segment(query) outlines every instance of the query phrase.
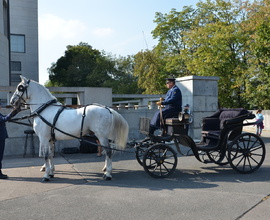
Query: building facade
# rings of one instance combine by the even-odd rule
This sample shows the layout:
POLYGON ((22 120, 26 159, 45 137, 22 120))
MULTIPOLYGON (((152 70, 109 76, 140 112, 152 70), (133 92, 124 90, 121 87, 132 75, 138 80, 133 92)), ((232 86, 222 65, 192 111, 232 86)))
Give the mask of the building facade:
MULTIPOLYGON (((3 16, 0 15, 0 79, 0 86, 10 86, 17 85, 20 80, 19 75, 23 75, 36 81, 39 81, 38 58, 38 0, 0 0, 0 12, 3 11, 3 16)), ((7 98, 7 94, 2 93, 0 96, 1 101, 5 102, 7 98)))

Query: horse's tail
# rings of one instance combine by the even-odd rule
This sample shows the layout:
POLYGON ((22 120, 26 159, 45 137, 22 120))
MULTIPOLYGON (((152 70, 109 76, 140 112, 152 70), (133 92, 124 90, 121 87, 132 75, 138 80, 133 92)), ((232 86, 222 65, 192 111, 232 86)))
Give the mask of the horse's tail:
POLYGON ((113 119, 112 124, 112 126, 110 132, 109 139, 113 140, 116 145, 121 149, 123 149, 126 147, 129 130, 129 127, 127 121, 117 112, 112 109, 110 109, 111 112, 113 116, 112 119, 113 119))

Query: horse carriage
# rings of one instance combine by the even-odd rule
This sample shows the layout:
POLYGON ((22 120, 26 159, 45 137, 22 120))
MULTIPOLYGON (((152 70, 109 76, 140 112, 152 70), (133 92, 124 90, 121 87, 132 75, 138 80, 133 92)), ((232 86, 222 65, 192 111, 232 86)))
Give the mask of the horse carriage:
MULTIPOLYGON (((138 162, 151 177, 158 178, 165 178, 169 176, 175 171, 178 160, 176 149, 181 155, 188 156, 194 156, 199 161, 205 163, 214 163, 218 165, 224 165, 229 164, 234 170, 244 174, 253 172, 261 166, 265 158, 266 151, 264 143, 260 137, 251 133, 242 133, 243 126, 254 125, 246 120, 255 118, 255 115, 244 109, 220 109, 211 116, 203 118, 202 123, 202 129, 201 140, 196 143, 187 133, 188 115, 179 113, 179 118, 172 118, 166 119, 163 129, 165 131, 162 136, 154 136, 147 138, 140 142, 135 143, 136 158, 138 162), (189 150, 183 154, 182 147, 187 147, 189 150)), ((140 132, 147 135, 149 130, 150 118, 140 118, 140 132)))
MULTIPOLYGON (((149 137, 135 144, 135 152, 136 158, 139 163, 150 176, 157 178, 164 178, 170 176, 176 168, 177 164, 177 154, 174 148, 180 153, 187 156, 194 155, 196 159, 204 163, 215 163, 219 165, 230 164, 233 169, 241 173, 250 173, 258 169, 263 163, 265 156, 265 146, 261 138, 254 134, 248 133, 242 133, 243 126, 251 125, 255 123, 244 123, 245 120, 255 118, 253 114, 243 109, 222 109, 213 115, 203 119, 202 132, 202 138, 199 143, 195 143, 192 138, 188 136, 186 126, 189 122, 188 115, 185 113, 176 118, 167 119, 163 129, 165 135, 149 137), (187 146, 190 150, 185 154, 179 149, 183 146, 187 146), (174 143, 175 148, 170 144, 174 143)), ((21 81, 18 85, 16 90, 11 98, 10 102, 14 107, 18 108, 22 105, 30 105, 31 114, 27 118, 33 117, 33 128, 40 141, 40 156, 45 157, 45 173, 42 180, 43 182, 47 181, 54 176, 54 166, 53 162, 54 150, 54 142, 57 140, 66 140, 76 138, 82 140, 84 135, 94 133, 105 152, 104 179, 109 180, 112 178, 112 155, 115 150, 123 150, 126 146, 129 128, 127 122, 119 113, 108 107, 97 105, 89 105, 76 109, 68 109, 56 100, 56 98, 42 85, 36 82, 21 76, 21 81)), ((147 135, 149 128, 150 118, 141 118, 140 123, 140 131, 147 135)))

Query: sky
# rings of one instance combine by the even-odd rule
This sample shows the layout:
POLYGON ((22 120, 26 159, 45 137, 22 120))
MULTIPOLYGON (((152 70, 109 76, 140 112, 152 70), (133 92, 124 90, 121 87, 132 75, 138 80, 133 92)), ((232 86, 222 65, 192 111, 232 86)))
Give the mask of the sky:
POLYGON ((39 33, 39 81, 42 85, 49 79, 47 69, 63 55, 68 45, 77 45, 81 42, 87 43, 95 49, 114 55, 121 56, 133 55, 143 50, 151 49, 157 44, 157 40, 152 37, 151 32, 155 29, 156 25, 153 21, 155 18, 155 12, 169 13, 173 7, 178 11, 182 10, 184 6, 195 6, 200 0, 75 0, 38 0, 38 7, 39 33))

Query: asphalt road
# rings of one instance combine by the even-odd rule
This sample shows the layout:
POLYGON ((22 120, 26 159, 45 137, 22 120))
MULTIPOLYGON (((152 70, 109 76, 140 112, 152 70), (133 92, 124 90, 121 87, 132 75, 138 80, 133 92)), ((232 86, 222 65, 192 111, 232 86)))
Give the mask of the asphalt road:
POLYGON ((7 180, 0 180, 0 219, 24 220, 35 219, 60 219, 100 219, 121 220, 136 219, 140 220, 151 219, 171 219, 230 220, 269 219, 270 213, 270 159, 269 155, 270 149, 270 138, 267 136, 262 138, 266 144, 267 150, 265 162, 261 168, 252 174, 239 174, 229 166, 220 166, 213 164, 204 164, 196 160, 193 156, 185 157, 179 156, 177 168, 173 175, 166 179, 157 179, 150 177, 136 161, 133 149, 129 149, 130 153, 118 153, 114 156, 113 165, 113 178, 110 182, 102 179, 103 174, 101 170, 104 164, 104 157, 98 157, 94 154, 74 154, 56 155, 55 160, 56 168, 55 177, 45 184, 41 182, 43 174, 39 170, 44 160, 40 158, 5 158, 3 162, 4 167, 3 171, 11 177, 7 180))

